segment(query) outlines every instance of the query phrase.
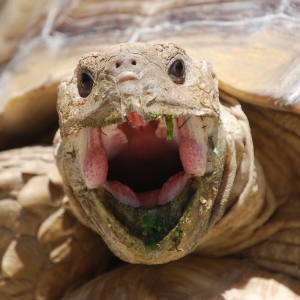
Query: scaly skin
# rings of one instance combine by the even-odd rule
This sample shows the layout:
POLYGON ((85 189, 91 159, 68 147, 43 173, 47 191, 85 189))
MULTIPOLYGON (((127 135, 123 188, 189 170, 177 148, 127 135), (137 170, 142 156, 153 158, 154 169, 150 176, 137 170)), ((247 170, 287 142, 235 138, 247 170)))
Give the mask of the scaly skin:
MULTIPOLYGON (((274 202, 271 191, 266 194, 266 185, 262 169, 255 161, 249 124, 238 103, 229 99, 224 105, 219 102, 216 76, 209 63, 201 59, 192 59, 177 45, 168 43, 153 45, 137 43, 112 46, 102 53, 92 53, 84 56, 80 61, 73 75, 62 82, 59 92, 58 109, 60 121, 61 140, 58 144, 58 165, 66 186, 66 192, 72 204, 74 214, 86 225, 101 235, 112 251, 122 259, 132 263, 156 264, 168 262, 184 256, 194 251, 201 252, 209 246, 210 254, 217 254, 219 250, 224 254, 234 253, 237 244, 243 244, 241 250, 252 245, 250 234, 267 221, 274 210, 272 206, 264 208, 265 201, 274 202), (105 126, 114 123, 120 124, 126 120, 126 115, 134 112, 139 114, 145 123, 156 118, 151 115, 160 116, 169 115, 176 117, 183 115, 192 116, 193 120, 201 120, 206 136, 202 142, 207 149, 207 174, 192 177, 186 188, 179 196, 179 202, 188 197, 187 208, 183 210, 181 218, 165 236, 159 240, 157 247, 148 247, 146 243, 127 229, 111 212, 106 203, 113 201, 104 187, 88 189, 80 167, 80 147, 74 141, 74 137, 81 128, 101 128, 105 133, 105 126), (125 62, 132 59, 136 60, 136 65, 125 66, 122 71, 136 71, 141 75, 139 79, 125 81, 126 86, 115 81, 122 72, 115 69, 120 59, 125 62), (185 81, 181 84, 172 81, 167 71, 171 63, 179 58, 183 60, 185 65, 185 81), (88 97, 81 97, 78 91, 78 82, 82 72, 89 72, 94 78, 94 85, 88 97), (235 239, 229 237, 240 228, 246 228, 248 233, 235 239), (209 137, 213 138, 213 144, 218 154, 209 148, 209 137), (147 85, 150 81, 154 87, 145 93, 147 85), (224 222, 219 222, 231 206, 232 208, 227 214, 224 222), (237 214, 243 214, 246 210, 245 217, 237 219, 237 214), (222 234, 222 243, 220 243, 220 234, 222 234), (258 217, 263 209, 263 215, 258 217)), ((130 219, 136 212, 132 210, 126 214, 130 219)), ((138 219, 134 226, 143 226, 138 219)), ((166 213, 157 211, 159 217, 166 213)), ((201 135, 201 129, 195 135, 201 135)))
POLYGON ((0 260, 1 264, 0 277, 0 300, 21 299, 58 299, 74 290, 94 276, 106 270, 110 263, 112 256, 101 238, 79 222, 68 209, 68 201, 63 192, 63 184, 56 167, 52 147, 35 146, 12 150, 0 153, 0 260))
MULTIPOLYGON (((286 190, 286 194, 279 194, 281 183, 287 186, 288 180, 279 182, 274 190, 278 174, 271 174, 267 161, 261 161, 271 186, 267 184, 260 164, 255 160, 248 121, 236 100, 223 93, 219 103, 215 76, 209 64, 202 60, 189 58, 180 47, 172 44, 153 45, 133 44, 112 47, 103 53, 94 53, 84 56, 72 77, 63 81, 60 90, 59 108, 62 138, 57 135, 55 142, 56 159, 62 176, 63 183, 54 167, 50 149, 30 148, 1 153, 0 200, 1 268, 0 299, 59 299, 63 296, 67 299, 97 298, 111 299, 139 297, 143 299, 159 299, 163 297, 169 299, 243 299, 250 296, 268 299, 299 299, 299 280, 294 280, 283 275, 263 271, 238 259, 207 259, 200 256, 190 256, 162 266, 124 266, 93 281, 88 280, 105 269, 112 258, 100 237, 78 222, 83 223, 101 235, 115 254, 127 261, 157 264, 177 259, 191 252, 213 256, 232 255, 254 258, 262 266, 300 278, 298 264, 299 209, 297 201, 297 188, 286 190), (159 242, 159 246, 153 249, 146 247, 142 240, 130 233, 110 212, 104 204, 108 201, 116 201, 103 189, 87 189, 81 172, 77 144, 73 145, 72 134, 82 127, 107 126, 102 122, 124 122, 124 116, 133 111, 137 112, 147 121, 157 117, 149 114, 173 116, 190 114, 193 118, 187 124, 200 119, 211 140, 207 139, 208 159, 207 170, 212 171, 193 180, 177 199, 177 203, 185 198, 192 186, 193 192, 189 204, 178 224, 159 242), (157 85, 157 90, 163 94, 164 87, 176 97, 165 97, 163 102, 157 95, 149 111, 143 106, 136 106, 140 100, 147 101, 147 97, 136 98, 137 86, 127 81, 127 90, 133 91, 130 98, 116 96, 113 102, 107 98, 110 109, 105 111, 97 95, 103 83, 105 88, 107 83, 100 80, 109 64, 105 64, 110 58, 115 62, 116 53, 122 56, 122 51, 155 61, 152 77, 145 75, 145 83, 150 77, 157 85), (177 53, 186 63, 186 81, 179 86, 169 79, 167 72, 170 61, 177 53), (83 100, 78 95, 77 76, 83 69, 98 73, 91 94, 83 100), (85 282, 89 282, 79 291, 72 292, 85 282), (63 199, 62 186, 69 197, 63 199), (281 207, 283 196, 288 200, 281 207)), ((117 90, 112 82, 107 92, 117 90)), ((258 157, 263 158, 262 152, 257 148, 258 157)), ((130 215, 135 209, 128 209, 130 215)), ((297 120, 295 115, 289 120, 297 120)))

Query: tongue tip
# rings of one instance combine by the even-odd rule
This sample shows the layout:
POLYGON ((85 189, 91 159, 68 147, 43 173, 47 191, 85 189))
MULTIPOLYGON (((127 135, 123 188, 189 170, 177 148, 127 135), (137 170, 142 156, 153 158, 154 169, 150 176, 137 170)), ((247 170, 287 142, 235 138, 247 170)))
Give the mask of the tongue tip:
POLYGON ((96 189, 100 187, 104 182, 105 181, 100 182, 102 181, 90 181, 86 179, 85 180, 85 184, 88 189, 96 189))
POLYGON ((129 205, 135 208, 140 207, 151 206, 164 205, 176 198, 179 194, 184 188, 188 179, 191 175, 183 171, 174 175, 166 182, 161 189, 155 190, 149 192, 141 193, 136 193, 129 187, 117 181, 109 181, 104 182, 102 186, 107 190, 120 202, 126 205, 129 205))
POLYGON ((127 186, 117 181, 109 181, 104 182, 103 187, 107 190, 120 202, 126 205, 129 205, 133 207, 140 207, 141 205, 140 201, 135 193, 127 186))
POLYGON ((183 171, 176 174, 169 178, 169 179, 163 186, 159 194, 158 199, 158 205, 164 205, 171 201, 179 195, 182 190, 183 190, 190 175, 183 171))

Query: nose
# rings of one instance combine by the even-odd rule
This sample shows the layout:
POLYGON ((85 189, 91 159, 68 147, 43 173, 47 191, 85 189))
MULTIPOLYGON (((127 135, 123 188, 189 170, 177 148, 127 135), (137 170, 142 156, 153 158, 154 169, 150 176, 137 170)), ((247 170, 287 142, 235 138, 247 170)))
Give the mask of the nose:
POLYGON ((138 80, 140 72, 145 68, 144 63, 137 57, 133 55, 123 55, 123 56, 116 59, 111 66, 111 68, 110 72, 116 79, 118 83, 121 83, 125 81, 132 80, 138 80))
POLYGON ((132 70, 138 69, 139 66, 137 58, 136 58, 132 56, 126 56, 121 58, 120 58, 115 61, 115 69, 129 69, 127 68, 134 69, 132 70))

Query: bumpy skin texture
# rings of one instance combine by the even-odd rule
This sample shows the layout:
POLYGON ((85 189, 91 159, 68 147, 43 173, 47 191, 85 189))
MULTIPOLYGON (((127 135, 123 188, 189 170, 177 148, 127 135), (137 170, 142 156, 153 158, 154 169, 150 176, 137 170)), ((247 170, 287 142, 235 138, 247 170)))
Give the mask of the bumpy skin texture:
MULTIPOLYGON (((136 43, 138 44, 118 45, 109 48, 102 53, 91 53, 82 58, 73 76, 63 81, 60 88, 58 107, 60 118, 62 140, 58 144, 58 164, 68 187, 66 191, 70 198, 74 212, 81 221, 102 235, 106 242, 116 255, 127 261, 150 264, 163 263, 186 255, 193 251, 200 254, 220 256, 237 253, 262 242, 283 229, 290 232, 290 238, 286 238, 298 254, 298 249, 293 238, 293 228, 299 228, 297 218, 291 217, 288 223, 282 221, 283 209, 290 209, 297 211, 296 195, 298 190, 297 186, 287 189, 287 182, 294 182, 298 175, 293 172, 281 179, 276 164, 261 160, 267 171, 267 183, 261 165, 255 158, 249 123, 238 102, 223 92, 219 103, 215 76, 209 64, 203 60, 189 58, 179 46, 172 44, 163 44, 153 45, 136 43), (68 153, 75 150, 69 137, 73 132, 83 127, 101 127, 113 120, 118 123, 124 121, 124 116, 131 111, 137 111, 147 122, 150 111, 159 114, 172 114, 176 116, 182 114, 201 115, 214 135, 214 143, 219 152, 223 166, 215 154, 211 156, 215 173, 223 178, 214 178, 215 187, 210 186, 208 180, 206 190, 218 189, 218 194, 206 194, 203 201, 202 191, 195 195, 192 209, 181 218, 180 226, 182 233, 178 246, 184 251, 178 251, 178 247, 172 247, 173 236, 171 232, 154 251, 146 248, 117 222, 100 202, 105 202, 105 195, 99 198, 86 188, 76 199, 76 189, 81 190, 84 183, 79 171, 78 160, 68 153), (138 82, 128 81, 124 90, 108 75, 119 58, 127 57, 136 59, 143 64, 140 70, 143 75, 138 82), (171 81, 167 73, 168 66, 178 57, 184 60, 186 67, 186 81, 181 86, 171 81), (95 77, 95 83, 90 95, 83 99, 79 96, 77 82, 81 70, 89 70, 95 77), (152 90, 143 90, 149 81, 156 87, 152 90), (86 197, 91 197, 97 206, 87 202, 86 197), (81 185, 73 184, 79 180, 81 185), (169 91, 167 97, 163 91, 169 91), (285 203, 284 208, 279 206, 285 203), (292 198, 286 197, 288 193, 292 198)), ((259 256, 258 262, 278 271, 278 251, 273 249, 265 262, 265 255, 259 256)), ((280 265, 287 273, 298 277, 296 258, 280 260, 280 265)), ((297 135, 295 125, 298 117, 278 112, 292 121, 287 126, 297 135)), ((274 151, 274 157, 284 155, 287 162, 293 159, 289 153, 274 151)), ((260 156, 263 150, 259 146, 256 153, 260 156)), ((273 114, 271 110, 266 110, 266 115, 273 114)), ((281 169, 285 172, 285 166, 281 169)))
POLYGON ((111 255, 101 238, 77 221, 73 215, 68 209, 68 201, 63 192, 63 183, 55 165, 52 147, 30 147, 0 153, 0 257, 1 261, 0 284, 0 299, 58 299, 74 290, 91 278, 107 269, 110 263, 111 255))
MULTIPOLYGON (((82 222, 100 234, 114 253, 122 259, 132 263, 142 263, 151 264, 164 263, 184 256, 193 251, 213 255, 223 255, 235 253, 261 241, 269 236, 269 232, 257 235, 257 231, 271 216, 277 205, 276 200, 267 185, 260 164, 255 161, 249 124, 237 101, 228 97, 223 104, 219 103, 216 77, 210 65, 202 59, 193 60, 178 46, 170 43, 153 45, 137 43, 118 45, 109 48, 102 53, 92 53, 83 57, 73 75, 61 83, 59 94, 58 108, 62 140, 58 144, 57 161, 67 187, 66 192, 70 198, 74 212, 82 222), (72 141, 73 136, 79 129, 87 127, 103 127, 113 122, 120 123, 124 121, 126 115, 132 112, 138 112, 145 121, 151 120, 150 114, 179 116, 190 115, 203 120, 204 128, 213 138, 220 157, 211 153, 213 175, 203 182, 197 182, 195 188, 196 192, 191 198, 190 207, 184 213, 178 225, 159 243, 159 247, 152 249, 147 248, 140 240, 128 232, 106 208, 104 204, 107 200, 104 189, 100 187, 100 194, 95 190, 86 187, 80 167, 80 150, 72 141), (137 60, 137 66, 131 66, 123 71, 139 69, 140 79, 127 81, 125 87, 116 81, 116 63, 120 60, 137 60), (179 85, 171 81, 167 71, 171 63, 180 58, 186 64, 186 75, 185 82, 179 85), (80 96, 78 90, 78 81, 83 71, 92 74, 95 81, 91 93, 85 98, 80 96), (175 234, 180 230, 180 239, 174 247, 175 234)), ((208 144, 207 138, 203 143, 208 144)))
POLYGON ((65 299, 71 300, 90 299, 105 299, 109 300, 120 299, 143 299, 147 300, 170 299, 181 300, 185 299, 194 300, 209 300, 213 299, 228 300, 232 299, 236 300, 251 299, 278 300, 283 299, 298 300, 300 291, 299 282, 281 274, 273 274, 265 270, 259 269, 252 266, 247 263, 232 259, 206 258, 191 255, 177 261, 168 264, 152 266, 132 265, 123 266, 90 282, 82 288, 66 297, 65 299), (121 279, 116 281, 116 277, 121 279))
MULTIPOLYGON (((179 46, 172 44, 149 45, 143 44, 129 45, 118 45, 101 53, 93 53, 83 57, 73 76, 63 81, 59 93, 59 109, 62 139, 58 135, 55 142, 57 162, 64 182, 65 191, 71 200, 61 201, 62 194, 52 200, 51 196, 44 196, 49 182, 61 188, 62 182, 47 170, 33 182, 46 181, 46 188, 36 196, 25 197, 32 182, 23 174, 28 174, 28 169, 4 172, 17 163, 7 164, 5 160, 12 154, 4 153, 3 180, 0 185, 3 192, 0 213, 4 214, 3 232, 9 235, 3 249, 1 295, 5 300, 17 296, 21 299, 55 299, 67 294, 98 272, 105 269, 110 256, 100 237, 82 225, 73 217, 102 235, 109 247, 120 257, 127 261, 157 264, 176 259, 193 252, 200 254, 219 256, 229 254, 260 259, 255 261, 270 269, 276 270, 300 278, 297 266, 299 249, 297 235, 299 228, 299 208, 296 200, 297 188, 289 190, 291 197, 280 195, 274 184, 273 177, 266 174, 271 186, 266 182, 261 165, 255 161, 249 123, 238 102, 224 93, 219 102, 215 76, 209 64, 202 60, 192 60, 179 46), (131 236, 101 204, 106 198, 97 199, 95 194, 85 187, 76 156, 78 150, 72 143, 72 134, 82 127, 103 127, 111 121, 121 122, 126 114, 135 110, 147 120, 149 113, 173 115, 189 114, 201 119, 213 138, 214 145, 219 150, 219 158, 213 151, 209 152, 210 166, 215 171, 214 180, 199 181, 198 189, 192 199, 191 212, 185 212, 180 222, 181 238, 173 248, 168 248, 174 240, 174 231, 168 235, 157 249, 144 249, 136 237, 131 236), (124 96, 105 72, 110 69, 108 61, 128 54, 143 60, 154 61, 153 74, 158 75, 161 94, 150 97, 151 109, 146 110, 148 98, 138 92, 136 85, 127 84, 126 89, 128 97, 124 96), (171 81, 166 71, 168 65, 176 55, 180 55, 187 65, 187 77, 184 85, 176 85, 171 81), (77 77, 82 69, 92 72, 96 79, 92 93, 84 100, 78 96, 77 77), (37 223, 23 219, 22 215, 29 207, 31 214, 38 214, 37 223), (36 227, 30 230, 18 225, 21 221, 36 227), (106 96, 102 102, 99 91, 108 86, 106 96), (162 97, 164 88, 174 97, 162 97), (27 250, 33 247, 33 242, 36 255, 27 250), (82 255, 82 261, 78 259, 78 250, 82 255), (284 249, 292 255, 285 256, 284 249)), ((163 297, 170 299, 209 299, 213 298, 240 299, 250 295, 273 299, 299 298, 298 280, 262 271, 252 266, 241 265, 237 260, 213 260, 191 257, 161 266, 126 266, 100 277, 84 286, 80 291, 65 297, 71 299, 86 297, 90 299, 108 298, 114 290, 114 298, 131 297, 140 289, 140 297, 147 299, 149 292, 154 300, 163 297), (235 280, 243 274, 244 281, 235 280), (269 277, 276 279, 279 283, 266 279, 269 277), (211 289, 216 289, 216 293, 211 295, 211 289), (147 280, 150 276, 156 280, 147 280)), ((147 75, 140 82, 156 78, 147 75)), ((39 161, 40 156, 34 157, 29 158, 39 161)), ((17 158, 23 155, 16 152, 17 158)), ((34 148, 30 153, 38 152, 34 148)))
MULTIPOLYGON (((181 257, 195 249, 196 243, 209 227, 209 217, 213 199, 208 198, 215 198, 220 180, 221 173, 216 171, 214 180, 210 179, 215 186, 205 197, 209 200, 203 205, 199 200, 199 195, 195 195, 194 207, 182 220, 181 228, 185 228, 180 244, 184 252, 177 250, 174 241, 176 228, 162 241, 157 249, 148 249, 141 241, 130 234, 113 218, 102 203, 106 201, 104 195, 98 197, 95 190, 85 189, 85 184, 80 171, 79 151, 72 143, 72 134, 82 128, 87 127, 102 127, 113 122, 119 123, 124 121, 126 114, 134 111, 140 114, 146 122, 152 119, 150 114, 179 116, 180 115, 192 115, 205 120, 203 126, 209 134, 216 135, 215 142, 220 151, 222 160, 225 152, 224 139, 218 138, 222 133, 222 125, 218 126, 219 122, 219 104, 216 77, 208 63, 204 60, 194 61, 186 55, 185 51, 175 44, 163 44, 153 45, 137 43, 113 46, 102 53, 92 53, 83 57, 71 78, 63 81, 60 87, 58 106, 62 141, 58 148, 58 164, 64 179, 68 186, 67 193, 70 198, 78 217, 102 236, 111 249, 124 260, 137 263, 163 263, 181 257), (126 86, 117 84, 113 76, 108 76, 113 72, 116 62, 120 59, 133 59, 137 61, 140 77, 138 81, 133 80, 125 82, 126 86), (96 79, 91 93, 86 99, 79 96, 77 81, 82 70, 88 70, 96 79), (181 59, 185 62, 186 76, 184 84, 178 85, 173 82, 168 75, 166 70, 176 59, 181 59), (194 229, 194 225, 197 219, 202 225, 194 229), (73 150, 76 155, 69 155, 73 150), (199 213, 202 217, 198 219, 199 213), (90 201, 86 199, 95 199, 90 201)), ((212 159, 212 169, 221 170, 223 167, 216 155, 212 159)))
MULTIPOLYGON (((181 47, 173 43, 155 44, 132 43, 115 45, 101 52, 89 53, 81 58, 73 75, 63 80, 60 86, 57 106, 60 119, 60 130, 63 137, 67 136, 84 127, 103 126, 112 121, 116 123, 123 121, 124 116, 131 111, 138 111, 146 122, 151 119, 149 113, 166 114, 172 114, 177 115, 181 114, 206 115, 216 117, 219 113, 219 105, 216 75, 208 62, 202 59, 192 60, 181 47), (117 78, 116 62, 129 60, 137 59, 137 65, 131 65, 131 71, 139 72, 139 81, 129 81, 125 87, 116 83, 117 78), (178 59, 183 59, 187 70, 184 84, 180 85, 174 84, 166 72, 169 66, 178 59), (87 98, 83 98, 78 94, 77 80, 83 69, 93 74, 95 82, 92 92, 87 98)), ((124 71, 129 67, 125 66, 124 71)))
MULTIPOLYGON (((207 131, 218 134, 218 122, 219 106, 218 93, 216 87, 216 78, 209 64, 203 60, 195 61, 191 60, 179 46, 171 44, 152 45, 137 43, 113 46, 102 53, 91 53, 82 58, 72 77, 63 81, 60 87, 58 105, 62 141, 58 151, 58 162, 60 170, 68 187, 67 192, 73 204, 78 217, 102 236, 111 249, 121 258, 130 262, 157 263, 163 263, 184 256, 182 252, 176 250, 173 242, 175 230, 165 239, 160 243, 160 247, 154 250, 147 248, 141 241, 130 234, 115 220, 102 204, 105 200, 102 195, 98 201, 95 190, 84 189, 85 185, 79 167, 79 151, 72 143, 72 134, 81 128, 88 127, 103 127, 108 124, 124 122, 126 114, 133 111, 139 113, 146 122, 151 120, 150 113, 158 115, 195 115, 203 117, 207 120, 207 131), (138 69, 140 76, 139 80, 131 80, 118 85, 113 74, 116 62, 121 59, 125 60, 136 59, 137 65, 128 69, 125 64, 124 71, 138 69), (177 85, 171 80, 166 71, 169 65, 177 59, 183 59, 186 66, 186 76, 184 85, 177 85), (82 70, 88 70, 95 78, 94 86, 90 95, 85 98, 80 97, 77 84, 82 70), (75 155, 69 155, 71 151, 75 151, 75 155), (87 199, 95 199, 88 202, 87 199)), ((186 222, 186 230, 190 232, 182 240, 180 247, 187 253, 191 252, 195 246, 195 241, 199 239, 203 232, 194 232, 192 222, 186 222)), ((197 218, 198 210, 210 211, 211 203, 203 207, 197 199, 197 205, 188 218, 192 219, 197 218)), ((222 168, 215 155, 214 162, 217 168, 222 168)), ((221 140, 216 139, 220 149, 224 149, 221 140)), ((202 218, 204 228, 208 226, 207 219, 202 218)), ((220 181, 216 179, 214 184, 218 185, 220 181)), ((217 186, 212 193, 216 194, 217 186)))

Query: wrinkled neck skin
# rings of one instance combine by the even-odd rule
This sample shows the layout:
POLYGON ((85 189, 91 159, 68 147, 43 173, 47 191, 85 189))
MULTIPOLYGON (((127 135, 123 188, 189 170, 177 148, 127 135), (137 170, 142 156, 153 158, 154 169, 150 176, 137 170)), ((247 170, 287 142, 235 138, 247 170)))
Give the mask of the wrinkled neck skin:
POLYGON ((179 46, 172 44, 151 45, 137 43, 113 46, 102 53, 92 53, 83 57, 73 75, 62 81, 59 91, 58 110, 60 121, 60 134, 56 140, 56 159, 65 184, 65 190, 70 200, 70 208, 81 222, 100 234, 112 251, 123 260, 133 263, 156 264, 169 262, 193 252, 215 255, 234 253, 237 245, 247 238, 246 234, 241 238, 232 238, 236 232, 251 225, 251 233, 257 225, 251 224, 263 206, 266 192, 263 174, 259 166, 255 164, 252 142, 248 122, 238 103, 231 99, 220 104, 217 87, 217 79, 209 63, 201 59, 192 60, 179 46), (88 96, 82 97, 78 91, 83 72, 91 74, 95 83, 88 96), (178 84, 171 75, 173 63, 179 60, 184 63, 184 79, 178 84), (237 214, 245 214, 242 219, 237 214))

